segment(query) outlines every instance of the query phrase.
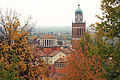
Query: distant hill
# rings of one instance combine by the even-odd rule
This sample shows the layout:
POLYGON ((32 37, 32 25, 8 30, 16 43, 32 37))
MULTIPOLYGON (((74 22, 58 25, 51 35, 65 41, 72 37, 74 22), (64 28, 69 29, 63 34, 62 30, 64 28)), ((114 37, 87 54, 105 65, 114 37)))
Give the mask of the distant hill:
POLYGON ((64 26, 66 27, 60 26, 56 26, 58 27, 54 26, 52 27, 37 27, 35 28, 36 32, 47 32, 45 33, 50 32, 72 32, 72 27, 70 26, 64 26))
MULTIPOLYGON (((53 32, 72 32, 72 26, 51 26, 47 27, 49 26, 46 26, 42 27, 36 27, 35 30, 37 32, 46 32, 44 33, 53 32)), ((95 32, 95 31, 91 29, 88 27, 87 26, 87 30, 91 33, 95 32)))

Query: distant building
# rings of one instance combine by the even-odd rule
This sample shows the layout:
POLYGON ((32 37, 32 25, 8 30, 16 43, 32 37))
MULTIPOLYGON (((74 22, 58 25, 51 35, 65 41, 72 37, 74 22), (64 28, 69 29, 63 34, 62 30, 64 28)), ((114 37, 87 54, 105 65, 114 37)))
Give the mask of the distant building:
POLYGON ((81 36, 85 35, 85 30, 86 24, 87 23, 83 22, 83 12, 80 8, 80 5, 78 5, 78 8, 75 12, 75 22, 72 23, 72 47, 73 49, 77 47, 80 41, 81 37, 81 36))
POLYGON ((38 39, 39 43, 39 46, 42 47, 53 47, 57 46, 57 40, 56 36, 54 36, 50 34, 46 34, 42 36, 38 39))

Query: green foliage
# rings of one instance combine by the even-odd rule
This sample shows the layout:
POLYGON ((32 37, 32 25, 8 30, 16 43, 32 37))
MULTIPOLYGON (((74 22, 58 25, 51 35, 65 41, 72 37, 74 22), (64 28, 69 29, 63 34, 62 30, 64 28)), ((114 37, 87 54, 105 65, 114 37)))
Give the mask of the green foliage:
POLYGON ((110 80, 120 80, 120 0, 102 0, 101 3, 102 1, 101 8, 102 12, 102 16, 98 16, 97 14, 97 16, 101 21, 99 24, 98 22, 95 24, 90 25, 97 31, 98 36, 104 37, 103 36, 107 38, 107 40, 103 41, 101 42, 103 43, 98 43, 99 39, 99 37, 95 46, 97 47, 94 50, 98 53, 95 53, 101 56, 101 60, 104 66, 105 71, 106 69, 107 75, 107 79, 110 80), (110 45, 110 43, 108 46, 108 40, 112 40, 114 44, 110 45), (111 56, 111 61, 110 59, 111 56))
POLYGON ((91 39, 89 34, 87 32, 85 36, 85 37, 81 39, 80 46, 80 47, 82 51, 83 52, 87 52, 85 53, 89 56, 96 56, 100 57, 100 61, 103 68, 106 72, 107 73, 103 76, 106 77, 107 80, 119 80, 120 78, 120 53, 119 55, 120 49, 120 42, 118 42, 114 45, 111 45, 107 40, 103 40, 102 37, 96 34, 96 37, 93 39, 91 39))
POLYGON ((101 17, 97 15, 97 16, 101 21, 101 23, 96 23, 94 26, 92 23, 92 27, 93 25, 94 27, 98 32, 98 34, 102 36, 106 36, 110 39, 116 38, 114 37, 120 38, 120 0, 102 0, 101 8, 102 12, 102 17, 101 17))

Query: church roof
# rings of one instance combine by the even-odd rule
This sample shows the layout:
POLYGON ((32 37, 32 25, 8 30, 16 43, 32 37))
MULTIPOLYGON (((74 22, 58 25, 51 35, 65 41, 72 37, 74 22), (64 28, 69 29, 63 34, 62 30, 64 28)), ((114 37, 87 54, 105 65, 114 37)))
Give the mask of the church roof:
POLYGON ((81 10, 79 6, 80 6, 78 3, 78 9, 76 9, 75 14, 83 14, 82 8, 81 10))
POLYGON ((60 52, 60 51, 55 50, 48 54, 47 55, 44 51, 40 50, 42 51, 37 51, 35 54, 36 57, 42 57, 47 56, 52 57, 56 55, 56 54, 60 52))
POLYGON ((40 50, 39 48, 37 49, 35 50, 37 51, 33 51, 35 57, 43 57, 47 56, 52 57, 59 53, 60 52, 64 53, 65 54, 69 54, 73 52, 71 50, 67 48, 59 50, 53 50, 52 52, 48 53, 48 54, 43 51, 45 50, 40 50))
POLYGON ((54 56, 61 51, 54 50, 52 53, 48 54, 48 56, 54 56))
POLYGON ((56 36, 54 36, 50 34, 46 34, 44 35, 39 38, 48 39, 56 39, 56 36))

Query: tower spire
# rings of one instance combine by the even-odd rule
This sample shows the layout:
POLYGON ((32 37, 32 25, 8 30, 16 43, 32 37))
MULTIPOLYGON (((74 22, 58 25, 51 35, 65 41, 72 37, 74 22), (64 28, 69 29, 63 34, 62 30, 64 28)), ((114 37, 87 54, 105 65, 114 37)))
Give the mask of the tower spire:
POLYGON ((78 4, 78 9, 80 6, 80 4, 78 4))

